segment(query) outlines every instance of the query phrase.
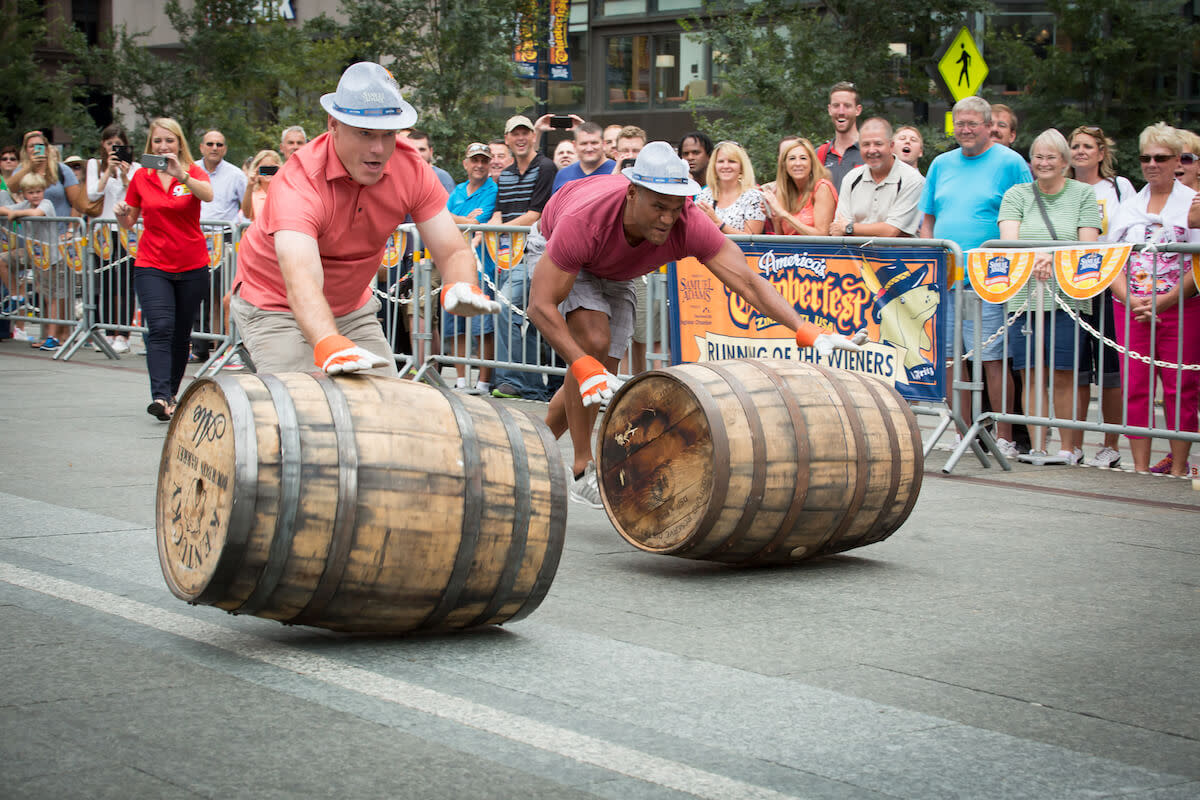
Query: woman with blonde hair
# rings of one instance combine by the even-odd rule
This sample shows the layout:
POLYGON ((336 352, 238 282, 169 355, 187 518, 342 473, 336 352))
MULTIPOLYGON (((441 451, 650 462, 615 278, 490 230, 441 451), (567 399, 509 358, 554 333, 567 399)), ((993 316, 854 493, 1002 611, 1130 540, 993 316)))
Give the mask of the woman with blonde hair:
MULTIPOLYGON (((1122 273, 1111 285, 1118 344, 1143 355, 1183 365, 1200 364, 1200 301, 1192 275, 1192 256, 1180 252, 1132 252, 1122 273)), ((1175 178, 1184 143, 1177 130, 1161 122, 1144 129, 1139 137, 1139 159, 1146 184, 1139 193, 1122 203, 1110 225, 1109 240, 1148 245, 1200 242, 1200 231, 1188 227, 1188 212, 1196 193, 1175 178)), ((1127 402, 1126 413, 1129 426, 1154 427, 1156 385, 1161 384, 1163 414, 1167 429, 1196 433, 1200 395, 1200 372, 1170 368, 1151 369, 1150 365, 1129 357, 1121 360, 1127 402)), ((1191 443, 1185 440, 1171 440, 1168 456, 1150 467, 1151 439, 1129 435, 1135 471, 1185 475, 1191 443)))
POLYGON ((146 411, 162 421, 169 420, 175 408, 175 398, 187 368, 191 330, 209 291, 209 255, 200 223, 201 203, 213 200, 213 190, 206 171, 194 162, 179 123, 169 118, 158 118, 150 124, 144 152, 165 158, 163 169, 141 168, 131 176, 125 199, 113 209, 118 223, 128 230, 142 217, 144 226, 134 264, 134 286, 148 331, 146 353, 152 400, 146 411))
POLYGON ((12 176, 17 179, 21 173, 31 172, 41 175, 47 184, 45 199, 50 200, 55 208, 55 215, 62 217, 72 216, 72 209, 79 209, 87 205, 84 189, 73 171, 60 162, 57 148, 51 145, 43 133, 35 130, 27 132, 23 138, 20 159, 20 165, 12 176))
POLYGON ((744 149, 735 142, 724 141, 717 144, 710 158, 706 173, 707 184, 696 198, 694 203, 727 235, 749 234, 754 235, 762 233, 765 223, 765 208, 762 194, 755 187, 755 174, 748 155, 744 149))
POLYGON ((1175 177, 1183 184, 1194 191, 1200 191, 1200 136, 1191 131, 1183 129, 1177 129, 1182 141, 1182 150, 1180 156, 1180 165, 1176 170, 1175 177))
MULTIPOLYGON (((1129 180, 1117 174, 1115 163, 1116 143, 1098 126, 1083 125, 1075 128, 1068 137, 1071 159, 1069 177, 1091 186, 1097 198, 1101 216, 1101 239, 1107 235, 1109 222, 1122 202, 1137 194, 1129 180)), ((1102 417, 1107 424, 1120 425, 1122 416, 1122 399, 1120 361, 1117 351, 1097 340, 1093 346, 1093 381, 1101 387, 1099 404, 1102 417)), ((1096 330, 1102 332, 1105 338, 1116 341, 1116 327, 1112 314, 1111 291, 1106 289, 1094 302, 1091 312, 1082 316, 1096 330)), ((1119 434, 1106 431, 1102 448, 1084 463, 1088 466, 1112 468, 1120 465, 1119 434)), ((1090 387, 1080 387, 1081 403, 1090 401, 1090 387)))
POLYGON ((775 192, 765 196, 774 232, 784 235, 827 236, 837 204, 837 191, 830 179, 828 170, 821 164, 810 141, 802 138, 787 148, 778 158, 775 192))
POLYGON ((274 176, 282 165, 282 157, 275 150, 265 149, 260 151, 254 156, 249 169, 250 176, 246 191, 242 199, 241 212, 246 219, 252 222, 258 217, 265 202, 268 191, 274 176))

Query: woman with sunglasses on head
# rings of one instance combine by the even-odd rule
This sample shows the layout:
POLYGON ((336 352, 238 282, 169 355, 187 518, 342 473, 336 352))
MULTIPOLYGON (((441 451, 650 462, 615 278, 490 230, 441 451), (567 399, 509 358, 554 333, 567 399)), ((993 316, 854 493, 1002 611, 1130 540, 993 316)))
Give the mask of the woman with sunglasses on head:
POLYGON ((114 208, 117 223, 129 230, 141 216, 144 226, 134 266, 134 286, 148 331, 146 354, 152 400, 146 411, 162 421, 169 420, 175 409, 175 399, 187 367, 191 329, 209 292, 209 254, 200 224, 201 202, 211 201, 214 193, 206 171, 194 162, 179 124, 171 118, 158 118, 150 124, 144 152, 166 159, 162 169, 139 169, 131 178, 126 198, 114 208))
MULTIPOLYGON (((1073 130, 1068 139, 1071 152, 1071 167, 1068 173, 1075 180, 1090 185, 1095 193, 1101 213, 1101 240, 1106 238, 1110 221, 1122 202, 1137 194, 1129 180, 1117 174, 1115 166, 1115 144, 1099 126, 1080 126, 1073 130)), ((1093 350, 1093 379, 1101 387, 1100 410, 1104 423, 1121 425, 1122 413, 1120 359, 1116 350, 1096 340, 1093 350)), ((1105 290, 1093 303, 1091 312, 1083 315, 1086 322, 1109 339, 1116 340, 1116 330, 1111 300, 1111 290, 1105 290)), ((1120 464, 1119 433, 1104 433, 1104 447, 1084 463, 1088 466, 1115 468, 1120 464)), ((1082 399, 1090 402, 1090 386, 1080 388, 1082 399)))
POLYGON ((1191 131, 1179 129, 1179 133, 1182 139, 1182 151, 1180 155, 1180 162, 1175 173, 1175 178, 1191 190, 1200 192, 1200 137, 1191 131))
POLYGON ((756 188, 755 174, 748 155, 737 142, 723 141, 716 145, 710 158, 706 174, 707 184, 695 198, 696 205, 727 235, 756 235, 762 233, 766 217, 763 196, 756 188))
POLYGON ((809 140, 801 138, 791 144, 779 155, 774 193, 765 196, 770 212, 771 231, 781 235, 827 236, 837 206, 837 191, 829 177, 829 171, 817 158, 815 150, 809 140))
MULTIPOLYGON (((1122 273, 1111 285, 1118 343, 1132 351, 1172 363, 1200 365, 1200 302, 1192 275, 1190 254, 1133 251, 1122 273)), ((1184 144, 1177 130, 1161 122, 1144 129, 1139 137, 1139 159, 1146 187, 1121 204, 1110 225, 1109 240, 1146 245, 1159 245, 1180 242, 1200 242, 1200 230, 1189 229, 1187 216, 1196 193, 1174 178, 1184 144)), ((1158 367, 1155 371, 1162 388, 1163 410, 1167 429, 1197 432, 1200 372, 1158 367)), ((1126 411, 1129 426, 1154 427, 1154 393, 1150 365, 1122 356, 1121 365, 1128 398, 1126 411)), ((1169 455, 1150 468, 1151 439, 1129 436, 1135 471, 1185 475, 1191 442, 1171 440, 1169 455)))

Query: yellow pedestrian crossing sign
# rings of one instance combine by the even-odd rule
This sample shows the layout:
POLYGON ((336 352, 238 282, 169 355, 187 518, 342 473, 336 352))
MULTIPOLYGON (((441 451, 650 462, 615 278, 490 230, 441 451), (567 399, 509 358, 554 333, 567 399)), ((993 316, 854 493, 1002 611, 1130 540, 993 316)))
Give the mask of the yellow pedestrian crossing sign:
POLYGON ((964 25, 949 42, 937 61, 937 72, 941 82, 955 101, 977 94, 981 88, 988 73, 988 68, 969 31, 964 25))

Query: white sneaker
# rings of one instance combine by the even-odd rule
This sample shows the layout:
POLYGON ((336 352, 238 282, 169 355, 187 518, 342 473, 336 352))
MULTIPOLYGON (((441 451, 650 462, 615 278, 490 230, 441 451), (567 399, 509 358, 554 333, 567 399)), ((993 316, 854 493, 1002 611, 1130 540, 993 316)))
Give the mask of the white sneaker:
POLYGON ((1013 460, 1017 458, 1019 454, 1017 446, 1012 442, 1003 438, 996 438, 997 448, 1004 457, 1009 460, 1013 460))
POLYGON ((245 367, 245 365, 239 354, 235 353, 227 359, 223 365, 222 368, 226 370, 237 370, 245 367))
POLYGON ((589 462, 582 476, 574 481, 569 491, 569 497, 571 501, 597 509, 603 509, 603 503, 600 496, 594 462, 589 462))
POLYGON ((118 354, 130 353, 130 346, 127 337, 119 335, 113 337, 110 343, 114 351, 118 354))
POLYGON ((14 341, 20 341, 25 342, 31 339, 24 328, 20 328, 14 327, 12 330, 12 337, 14 341))
POLYGON ((1073 451, 1061 450, 1057 452, 1057 457, 1065 460, 1068 465, 1074 465, 1079 464, 1083 457, 1083 453, 1081 449, 1077 448, 1073 451))
POLYGON ((1119 465, 1121 458, 1120 454, 1116 449, 1105 446, 1092 457, 1085 462, 1085 466, 1107 468, 1115 468, 1119 465))

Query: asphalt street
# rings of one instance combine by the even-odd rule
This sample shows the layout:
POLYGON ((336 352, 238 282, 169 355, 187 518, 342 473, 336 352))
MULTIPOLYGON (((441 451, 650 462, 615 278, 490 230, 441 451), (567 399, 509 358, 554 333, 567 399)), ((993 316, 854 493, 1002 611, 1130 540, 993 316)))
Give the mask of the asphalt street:
POLYGON ((141 357, 110 362, 89 351, 64 364, 12 341, 0 343, 0 780, 4 798, 821 798, 1121 798, 1191 800, 1200 796, 1200 496, 1187 481, 1084 468, 1020 465, 1007 474, 966 457, 949 477, 938 470, 946 452, 931 455, 920 500, 906 525, 884 543, 785 568, 737 568, 643 553, 622 541, 603 512, 571 505, 559 572, 542 606, 523 622, 457 634, 401 637, 346 635, 190 606, 169 594, 158 566, 154 527, 156 479, 165 426, 146 415, 147 379, 141 357))

